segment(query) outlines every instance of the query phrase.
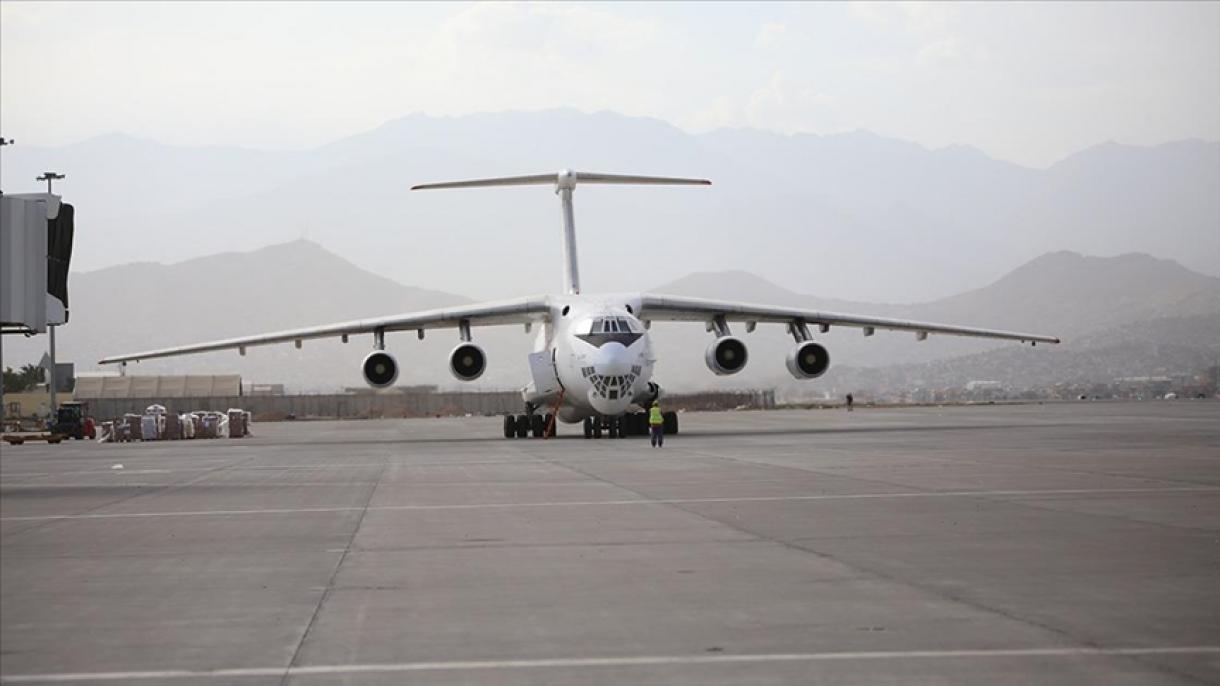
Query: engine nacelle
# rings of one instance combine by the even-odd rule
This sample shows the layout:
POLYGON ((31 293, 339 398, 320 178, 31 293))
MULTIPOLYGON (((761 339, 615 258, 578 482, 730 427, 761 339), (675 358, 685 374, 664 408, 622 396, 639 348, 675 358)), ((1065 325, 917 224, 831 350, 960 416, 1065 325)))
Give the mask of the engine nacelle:
POLYGON ((822 375, 828 370, 830 363, 830 357, 828 351, 824 346, 812 341, 803 341, 792 348, 787 355, 786 362, 787 369, 796 379, 809 379, 816 378, 822 375))
POLYGON ((655 402, 661 398, 662 392, 661 388, 656 382, 649 381, 643 389, 637 391, 632 401, 644 408, 650 407, 655 402))
POLYGON ((705 360, 708 367, 717 375, 728 375, 737 373, 746 365, 748 358, 748 352, 744 342, 733 336, 723 336, 718 338, 710 344, 705 353, 705 360))
POLYGON ((396 359, 389 353, 382 350, 374 350, 365 357, 362 363, 362 374, 367 384, 374 388, 381 389, 393 385, 397 378, 399 369, 396 359))
POLYGON ((471 342, 462 342, 452 350, 449 357, 449 367, 452 374, 459 380, 468 382, 478 379, 484 372, 486 368, 486 355, 481 347, 471 342))

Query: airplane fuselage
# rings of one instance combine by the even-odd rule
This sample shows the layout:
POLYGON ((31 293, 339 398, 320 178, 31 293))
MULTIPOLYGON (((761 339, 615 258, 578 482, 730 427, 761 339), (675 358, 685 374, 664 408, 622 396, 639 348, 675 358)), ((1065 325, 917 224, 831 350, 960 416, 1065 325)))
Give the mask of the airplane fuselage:
POLYGON ((556 413, 561 420, 572 424, 591 416, 619 416, 655 397, 656 387, 650 384, 656 359, 647 327, 636 315, 640 307, 637 297, 614 295, 565 295, 552 298, 550 318, 542 326, 535 344, 535 354, 544 353, 551 359, 558 389, 536 376, 524 392, 525 401, 537 407, 550 406, 562 397, 562 404, 556 413))

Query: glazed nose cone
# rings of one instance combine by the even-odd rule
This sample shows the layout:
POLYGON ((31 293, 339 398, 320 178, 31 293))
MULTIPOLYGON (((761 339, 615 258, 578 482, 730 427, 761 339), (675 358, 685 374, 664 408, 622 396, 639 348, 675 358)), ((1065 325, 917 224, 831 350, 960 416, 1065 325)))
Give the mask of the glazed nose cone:
POLYGON ((625 375, 631 372, 631 360, 627 349, 621 344, 617 342, 608 342, 599 348, 593 363, 595 373, 605 376, 625 375))

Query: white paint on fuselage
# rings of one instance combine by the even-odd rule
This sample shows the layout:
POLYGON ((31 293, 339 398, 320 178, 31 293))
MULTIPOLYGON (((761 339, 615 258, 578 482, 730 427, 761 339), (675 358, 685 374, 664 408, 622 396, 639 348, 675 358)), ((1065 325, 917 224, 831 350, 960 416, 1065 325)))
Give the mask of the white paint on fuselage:
MULTIPOLYGON (((638 296, 611 295, 567 295, 551 297, 550 321, 543 323, 535 344, 535 352, 544 351, 553 352, 556 373, 564 391, 562 404, 557 413, 560 420, 570 423, 578 422, 589 416, 619 416, 630 410, 636 397, 641 397, 647 390, 656 360, 648 331, 635 314, 641 308, 638 296), (589 333, 592 321, 607 317, 628 320, 638 337, 627 345, 613 341, 598 346, 579 337, 589 333), (608 379, 619 384, 608 389, 604 382, 608 379)), ((526 397, 526 400, 540 407, 552 405, 558 397, 526 397)))

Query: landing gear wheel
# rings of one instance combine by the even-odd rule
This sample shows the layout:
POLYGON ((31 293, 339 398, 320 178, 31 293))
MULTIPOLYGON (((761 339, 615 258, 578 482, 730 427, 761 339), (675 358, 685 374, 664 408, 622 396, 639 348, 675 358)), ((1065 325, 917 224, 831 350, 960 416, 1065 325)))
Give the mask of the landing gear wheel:
POLYGON ((615 420, 618 426, 618 438, 626 438, 630 433, 630 415, 624 415, 615 420))
POLYGON ((546 425, 543 416, 536 414, 530 415, 530 427, 533 438, 542 438, 546 425))
POLYGON ((503 422, 503 431, 505 439, 513 438, 516 434, 516 421, 515 416, 510 414, 505 416, 503 422))
POLYGON ((619 418, 612 417, 607 419, 607 429, 609 438, 617 438, 620 433, 619 418))
POLYGON ((585 439, 591 439, 593 436, 593 423, 591 418, 585 418, 583 421, 583 431, 585 439))
POLYGON ((663 430, 665 435, 673 435, 678 433, 678 417, 676 412, 671 411, 662 413, 663 423, 663 430))
POLYGON ((593 437, 596 439, 601 439, 603 431, 602 420, 601 418, 597 418, 593 420, 593 437))
POLYGON ((515 422, 516 424, 516 436, 519 438, 524 438, 528 435, 530 426, 529 415, 517 415, 515 422))

